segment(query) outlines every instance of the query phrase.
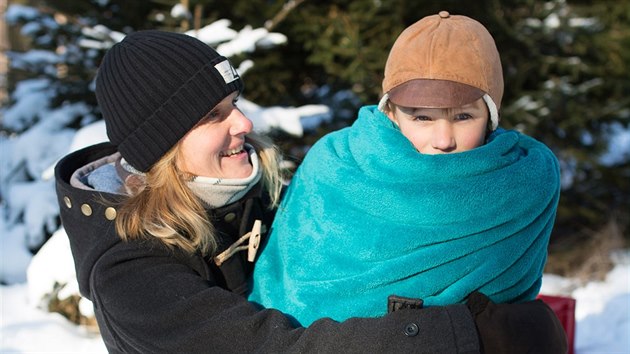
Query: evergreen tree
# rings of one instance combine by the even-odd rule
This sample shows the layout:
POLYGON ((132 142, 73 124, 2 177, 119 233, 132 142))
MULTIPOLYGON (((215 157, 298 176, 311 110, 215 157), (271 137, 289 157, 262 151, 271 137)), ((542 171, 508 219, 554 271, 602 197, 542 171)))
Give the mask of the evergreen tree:
MULTIPOLYGON (((257 0, 212 1, 208 0, 98 1, 47 0, 43 17, 23 20, 21 29, 33 38, 32 45, 53 54, 54 62, 42 62, 42 66, 13 68, 11 88, 15 92, 16 82, 28 77, 44 78, 45 106, 52 110, 77 102, 86 102, 87 106, 77 112, 75 121, 62 123, 63 127, 75 128, 99 118, 91 85, 97 67, 106 48, 85 46, 92 40, 107 42, 107 35, 99 32, 98 23, 123 34, 134 30, 154 28, 177 31, 198 28, 222 18, 231 20, 233 29, 267 26, 288 36, 288 44, 270 51, 258 51, 248 56, 257 64, 246 75, 245 97, 263 105, 300 105, 310 103, 324 103, 332 106, 338 119, 299 139, 277 135, 284 149, 299 159, 313 142, 327 132, 350 124, 359 106, 376 103, 381 95, 382 70, 390 47, 403 29, 424 16, 443 10, 472 17, 484 24, 494 36, 502 57, 506 86, 502 110, 502 126, 520 130, 541 140, 553 149, 562 162, 564 183, 554 239, 577 235, 588 235, 614 217, 623 230, 629 227, 630 193, 630 157, 611 159, 607 153, 613 132, 630 129, 630 103, 630 0, 535 1, 531 0, 483 0, 475 3, 455 1, 357 0, 353 1, 257 0), (169 13, 176 4, 184 4, 189 13, 173 18, 169 13)), ((2 125, 3 134, 20 134, 44 118, 41 112, 14 126, 2 125)), ((36 172, 10 165, 12 178, 37 179, 36 172)), ((237 66, 244 56, 232 57, 237 66)))
POLYGON ((563 188, 555 235, 565 236, 592 235, 585 230, 596 230, 602 228, 609 218, 615 218, 623 229, 627 229, 629 222, 626 210, 630 210, 630 151, 625 151, 625 157, 614 161, 605 157, 610 147, 610 135, 615 130, 628 129, 630 124, 630 74, 630 1, 585 1, 572 5, 559 0, 543 3, 532 2, 525 7, 501 11, 497 21, 505 38, 501 38, 504 69, 506 76, 506 104, 503 110, 503 120, 508 127, 515 127, 543 141, 553 149, 562 162, 563 188))
MULTIPOLYGON (((614 160, 609 159, 610 140, 613 134, 630 128, 630 69, 630 1, 574 1, 492 0, 469 3, 446 1, 363 0, 349 1, 302 2, 278 27, 289 37, 289 44, 266 66, 259 66, 248 79, 249 89, 262 100, 287 103, 307 99, 324 99, 316 95, 300 97, 300 93, 319 92, 316 88, 328 88, 332 92, 349 90, 359 97, 354 110, 363 104, 374 104, 381 95, 382 72, 388 51, 400 31, 422 17, 443 10, 472 17, 483 23, 494 36, 502 58, 506 87, 502 112, 502 126, 520 130, 546 143, 562 161, 563 187, 554 239, 590 235, 611 219, 619 224, 622 232, 630 227, 630 182, 629 151, 621 152, 621 158, 614 160)), ((240 11, 244 22, 255 21, 256 15, 269 1, 259 1, 248 11, 240 11)), ((341 125, 332 125, 301 141, 309 144, 331 129, 338 129, 341 125)))

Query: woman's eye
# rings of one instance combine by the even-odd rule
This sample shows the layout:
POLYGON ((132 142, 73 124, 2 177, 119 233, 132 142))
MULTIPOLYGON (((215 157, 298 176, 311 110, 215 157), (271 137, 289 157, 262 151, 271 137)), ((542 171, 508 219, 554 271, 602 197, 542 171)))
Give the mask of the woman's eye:
POLYGON ((211 111, 202 118, 198 124, 207 123, 207 122, 216 121, 220 116, 220 112, 217 110, 215 109, 211 111))

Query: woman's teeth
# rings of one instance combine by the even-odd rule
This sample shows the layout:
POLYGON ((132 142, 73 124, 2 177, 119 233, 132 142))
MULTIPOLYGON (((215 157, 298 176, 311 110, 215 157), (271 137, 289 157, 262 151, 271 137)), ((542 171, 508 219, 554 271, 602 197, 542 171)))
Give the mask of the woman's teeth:
POLYGON ((243 151, 243 147, 241 146, 235 149, 228 150, 221 153, 221 156, 228 157, 239 153, 243 151))

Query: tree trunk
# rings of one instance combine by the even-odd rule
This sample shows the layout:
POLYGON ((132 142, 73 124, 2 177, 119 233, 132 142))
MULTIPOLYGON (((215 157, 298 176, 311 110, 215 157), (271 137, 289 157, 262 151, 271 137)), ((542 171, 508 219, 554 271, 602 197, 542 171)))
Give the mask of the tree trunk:
POLYGON ((9 45, 8 28, 5 18, 8 5, 8 0, 0 0, 0 106, 4 106, 8 101, 8 69, 9 65, 6 53, 10 49, 9 45))

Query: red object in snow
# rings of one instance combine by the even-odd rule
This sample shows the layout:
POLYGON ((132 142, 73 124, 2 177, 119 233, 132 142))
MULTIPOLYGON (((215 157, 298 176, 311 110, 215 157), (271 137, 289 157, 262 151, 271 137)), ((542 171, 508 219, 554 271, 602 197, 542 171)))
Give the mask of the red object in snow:
POLYGON ((576 300, 573 298, 561 296, 544 295, 540 294, 537 298, 540 299, 548 305, 555 313, 562 325, 567 335, 568 347, 568 354, 574 354, 575 322, 575 308, 576 300))

